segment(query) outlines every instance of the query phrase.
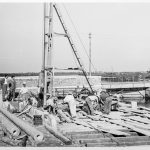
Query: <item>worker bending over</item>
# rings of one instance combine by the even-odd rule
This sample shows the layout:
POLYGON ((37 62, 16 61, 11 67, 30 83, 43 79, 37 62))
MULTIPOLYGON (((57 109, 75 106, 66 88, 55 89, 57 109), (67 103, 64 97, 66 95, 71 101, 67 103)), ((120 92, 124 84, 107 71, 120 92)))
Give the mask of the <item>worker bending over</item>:
POLYGON ((100 94, 100 102, 102 105, 101 104, 101 109, 103 113, 108 114, 111 112, 111 108, 113 97, 114 96, 109 95, 109 93, 105 91, 102 91, 100 94))
POLYGON ((90 95, 86 97, 88 98, 85 99, 85 102, 82 109, 84 111, 89 115, 94 115, 94 111, 97 110, 99 110, 99 100, 98 96, 94 95, 90 95))
POLYGON ((66 96, 64 99, 64 103, 67 103, 69 107, 70 113, 72 118, 76 118, 76 102, 74 97, 72 93, 70 93, 67 95, 66 96))

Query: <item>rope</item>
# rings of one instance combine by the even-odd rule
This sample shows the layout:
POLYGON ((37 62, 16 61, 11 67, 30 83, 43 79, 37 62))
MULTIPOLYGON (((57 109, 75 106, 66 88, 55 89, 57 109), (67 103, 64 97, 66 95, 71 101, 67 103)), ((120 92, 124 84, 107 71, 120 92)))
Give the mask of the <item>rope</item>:
MULTIPOLYGON (((72 24, 77 35, 84 50, 86 55, 87 55, 88 59, 90 59, 86 49, 81 39, 75 26, 72 19, 71 18, 64 4, 62 4, 70 20, 70 21, 72 24)), ((96 71, 96 69, 92 62, 91 61, 92 68, 93 66, 94 71, 96 71)), ((101 83, 101 85, 103 89, 103 85, 101 83)), ((99 77, 99 79, 100 79, 100 78, 99 77)))
MULTIPOLYGON (((81 39, 75 26, 72 19, 71 18, 64 4, 62 4, 71 22, 78 37, 85 52, 89 60, 89 56, 85 47, 81 39)), ((93 69, 96 70, 92 62, 91 62, 93 69)))

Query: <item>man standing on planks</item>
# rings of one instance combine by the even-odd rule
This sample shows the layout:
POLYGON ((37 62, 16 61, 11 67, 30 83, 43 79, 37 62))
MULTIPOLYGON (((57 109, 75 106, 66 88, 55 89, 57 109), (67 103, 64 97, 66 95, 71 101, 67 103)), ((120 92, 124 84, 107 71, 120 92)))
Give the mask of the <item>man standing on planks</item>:
POLYGON ((2 86, 2 100, 5 101, 5 97, 7 93, 7 84, 8 86, 7 81, 8 76, 6 74, 4 78, 3 77, 2 86))
POLYGON ((15 96, 16 84, 15 76, 13 74, 11 77, 13 81, 12 92, 12 100, 14 101, 15 100, 15 96))
POLYGON ((102 112, 106 114, 109 114, 111 110, 112 101, 113 97, 111 95, 110 96, 108 92, 104 91, 103 90, 100 94, 100 100, 103 105, 102 106, 102 112))
POLYGON ((13 75, 10 77, 9 76, 7 80, 8 88, 8 92, 9 90, 8 95, 7 99, 8 97, 10 102, 11 101, 13 100, 14 102, 15 96, 16 82, 13 75))

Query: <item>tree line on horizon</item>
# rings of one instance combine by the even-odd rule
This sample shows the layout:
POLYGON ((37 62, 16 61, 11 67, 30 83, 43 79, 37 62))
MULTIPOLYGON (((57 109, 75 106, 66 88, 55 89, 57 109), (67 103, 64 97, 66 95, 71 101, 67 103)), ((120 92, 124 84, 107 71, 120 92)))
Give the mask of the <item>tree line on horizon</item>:
MULTIPOLYGON (((107 81, 122 82, 140 81, 149 80, 150 78, 150 73, 149 71, 143 72, 104 72, 98 71, 100 72, 91 72, 92 76, 101 76, 103 81, 107 81)), ((22 76, 39 76, 39 72, 28 72, 24 73, 22 72, 20 73, 0 73, 0 77, 4 77, 5 75, 12 76, 12 75, 17 77, 22 76)), ((81 72, 73 72, 69 71, 71 72, 55 72, 56 77, 57 76, 70 75, 83 75, 83 73, 81 72)), ((89 75, 89 73, 86 74, 89 75)))

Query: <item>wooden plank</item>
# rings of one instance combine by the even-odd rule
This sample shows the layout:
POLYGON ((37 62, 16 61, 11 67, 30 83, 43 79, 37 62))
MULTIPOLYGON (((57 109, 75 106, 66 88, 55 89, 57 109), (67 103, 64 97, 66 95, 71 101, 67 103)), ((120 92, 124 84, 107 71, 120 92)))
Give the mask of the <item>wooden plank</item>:
POLYGON ((115 135, 121 135, 128 136, 131 134, 127 133, 117 130, 110 129, 106 128, 103 128, 103 127, 99 125, 94 125, 96 124, 89 122, 91 123, 87 123, 90 125, 94 127, 95 129, 105 132, 115 135))
POLYGON ((98 117, 96 116, 87 115, 84 111, 80 111, 80 113, 88 118, 90 118, 92 120, 99 120, 99 115, 98 117))
POLYGON ((145 107, 140 106, 137 108, 148 111, 150 112, 150 109, 145 107))
POLYGON ((113 147, 118 145, 115 143, 103 143, 99 144, 98 142, 98 144, 92 143, 88 143, 84 146, 87 147, 113 147))
MULTIPOLYGON (((150 141, 150 138, 146 136, 131 136, 129 137, 115 137, 115 138, 119 143, 124 142, 134 142, 132 143, 137 142, 150 141)), ((107 137, 103 137, 99 138, 100 137, 96 138, 92 138, 94 139, 90 138, 92 139, 86 138, 81 139, 83 138, 76 139, 82 142, 91 143, 104 143, 108 142, 109 143, 114 142, 111 138, 107 137)))
POLYGON ((118 111, 129 113, 129 112, 135 115, 142 117, 146 117, 150 119, 150 114, 148 114, 144 113, 139 110, 140 111, 136 110, 131 110, 131 109, 127 111, 128 110, 123 110, 119 109, 118 111))
MULTIPOLYGON (((106 122, 105 120, 103 121, 92 121, 93 123, 98 125, 104 128, 114 130, 120 130, 118 131, 122 130, 129 130, 125 127, 123 127, 119 125, 110 123, 111 122, 106 122)), ((125 131, 123 131, 123 132, 124 132, 125 131)))
POLYGON ((138 128, 149 130, 150 128, 150 126, 149 125, 141 124, 143 123, 138 123, 138 122, 127 119, 123 118, 125 119, 121 119, 124 120, 129 124, 133 125, 138 128))
POLYGON ((138 116, 142 117, 146 118, 144 117, 150 118, 150 116, 146 116, 146 114, 142 114, 136 113, 132 111, 133 112, 129 111, 131 112, 128 111, 119 109, 118 111, 126 113, 130 113, 135 115, 138 116))
POLYGON ((79 138, 80 142, 88 144, 86 145, 90 144, 102 146, 103 144, 104 146, 108 145, 112 145, 112 144, 116 146, 123 146, 127 145, 125 146, 130 145, 128 146, 133 145, 140 145, 148 143, 150 144, 150 142, 149 137, 145 136, 135 136, 137 137, 132 136, 130 137, 116 137, 116 139, 118 142, 118 144, 113 141, 109 138, 108 137, 104 138, 90 139, 80 139, 79 138))
POLYGON ((132 109, 129 111, 139 114, 143 114, 144 116, 144 112, 140 110, 136 110, 132 109))
MULTIPOLYGON (((93 134, 97 134, 98 132, 94 130, 92 131, 81 131, 83 132, 75 131, 77 132, 74 131, 70 132, 66 132, 67 135, 79 135, 77 134, 82 135, 85 134, 83 135, 93 134)), ((99 132, 99 134, 100 134, 100 133, 99 132)))
MULTIPOLYGON (((116 135, 124 135, 129 136, 129 134, 121 131, 109 129, 107 128, 105 128, 99 125, 100 126, 96 126, 93 124, 91 124, 85 121, 84 121, 83 125, 87 126, 88 123, 88 127, 92 127, 91 126, 95 128, 93 129, 99 130, 101 133, 102 131, 105 132, 116 135)), ((80 111, 82 114, 93 120, 100 120, 97 118, 95 119, 94 117, 86 114, 85 112, 81 111, 80 111)))
POLYGON ((150 145, 150 141, 146 141, 145 143, 145 141, 141 142, 137 141, 139 142, 124 142, 120 143, 120 145, 115 144, 117 143, 99 143, 101 144, 97 143, 88 143, 87 142, 86 147, 113 147, 116 146, 114 147, 118 146, 116 147, 121 146, 133 146, 146 145, 150 145))
POLYGON ((145 118, 140 118, 142 117, 138 118, 136 116, 136 118, 133 116, 128 117, 130 118, 128 119, 133 120, 143 123, 150 124, 150 120, 145 120, 145 118))
POLYGON ((144 114, 144 116, 150 119, 150 114, 144 114))
POLYGON ((134 125, 130 125, 126 123, 120 122, 113 120, 105 120, 112 123, 118 124, 122 126, 124 126, 133 130, 137 132, 141 133, 145 135, 150 136, 150 131, 141 129, 138 128, 133 126, 134 125))
POLYGON ((95 125, 84 121, 85 122, 77 121, 77 120, 73 122, 81 125, 82 125, 86 127, 92 128, 100 132, 105 132, 116 135, 124 135, 128 136, 129 134, 121 131, 109 129, 106 129, 96 125, 95 127, 95 125))
MULTIPOLYGON (((86 134, 81 133, 75 134, 77 133, 73 134, 75 133, 71 134, 71 135, 69 133, 68 137, 70 135, 70 137, 72 137, 74 139, 85 139, 83 138, 88 139, 101 138, 102 138, 106 137, 104 133, 100 133, 86 134)), ((137 136, 137 134, 138 133, 134 132, 127 131, 126 133, 130 134, 130 136, 137 136)), ((128 137, 129 137, 129 136, 128 135, 128 137)))
POLYGON ((103 138, 104 136, 105 135, 101 133, 98 133, 94 134, 75 134, 71 135, 72 139, 90 139, 99 138, 103 138))

